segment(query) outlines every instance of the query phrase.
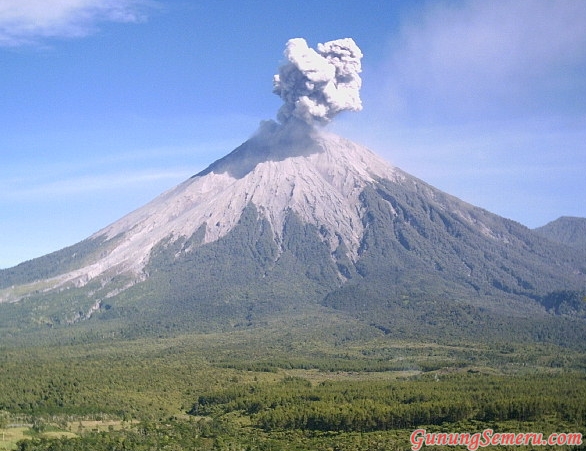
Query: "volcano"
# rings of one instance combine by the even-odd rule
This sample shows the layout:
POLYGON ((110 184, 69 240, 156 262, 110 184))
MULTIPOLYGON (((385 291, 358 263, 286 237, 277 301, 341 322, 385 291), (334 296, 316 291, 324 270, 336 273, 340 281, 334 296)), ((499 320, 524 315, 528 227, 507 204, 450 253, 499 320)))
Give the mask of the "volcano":
POLYGON ((550 339, 583 343, 586 329, 583 306, 579 302, 561 315, 547 309, 552 296, 580 293, 586 286, 586 259, 581 251, 553 242, 526 227, 455 198, 389 164, 364 147, 336 135, 298 124, 284 125, 266 121, 252 138, 202 171, 80 243, 0 272, 0 310, 5 310, 0 326, 5 333, 38 327, 75 327, 80 324, 112 325, 134 333, 162 329, 207 331, 213 328, 256 327, 274 316, 309 309, 323 315, 342 314, 381 332, 402 337, 427 335, 473 336, 480 333, 495 337, 514 335, 521 340, 550 339))

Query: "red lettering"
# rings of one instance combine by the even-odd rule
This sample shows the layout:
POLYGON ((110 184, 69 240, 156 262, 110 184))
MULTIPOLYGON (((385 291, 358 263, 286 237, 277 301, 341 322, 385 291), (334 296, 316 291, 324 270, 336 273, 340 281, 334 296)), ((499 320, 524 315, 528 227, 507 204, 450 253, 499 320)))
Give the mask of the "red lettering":
POLYGON ((582 445, 582 434, 580 433, 568 433, 567 436, 567 445, 574 446, 582 445))
POLYGON ((488 446, 491 442, 491 435, 493 434, 493 430, 491 429, 487 429, 483 431, 482 436, 482 442, 480 446, 488 446))
POLYGON ((500 434, 501 438, 501 445, 515 445, 516 434, 512 433, 502 433, 500 434))
POLYGON ((447 445, 448 443, 448 434, 446 433, 438 433, 436 443, 437 441, 437 445, 447 445))
POLYGON ((466 448, 470 451, 475 451, 479 448, 480 444, 481 435, 480 433, 476 433, 471 436, 471 438, 470 442, 466 448))
POLYGON ((460 434, 456 433, 450 433, 449 436, 449 440, 448 445, 452 446, 456 446, 460 444, 460 434))
POLYGON ((414 451, 418 451, 420 450, 422 446, 424 441, 424 437, 423 436, 425 435, 426 431, 425 429, 418 429, 413 431, 410 437, 410 442, 412 446, 411 449, 414 451))
POLYGON ((517 445, 518 446, 523 444, 525 439, 524 435, 522 434, 518 434, 516 437, 515 441, 515 445, 517 445))
POLYGON ((428 446, 432 446, 436 445, 436 434, 434 433, 430 433, 425 435, 425 445, 428 446))
POLYGON ((481 433, 427 433, 425 429, 417 429, 412 432, 410 438, 412 451, 420 451, 423 445, 430 446, 466 446, 468 451, 477 451, 479 447, 496 446, 530 445, 534 446, 559 445, 580 446, 582 443, 582 433, 552 433, 545 440, 542 433, 529 432, 527 433, 494 433, 493 429, 486 429, 481 433))

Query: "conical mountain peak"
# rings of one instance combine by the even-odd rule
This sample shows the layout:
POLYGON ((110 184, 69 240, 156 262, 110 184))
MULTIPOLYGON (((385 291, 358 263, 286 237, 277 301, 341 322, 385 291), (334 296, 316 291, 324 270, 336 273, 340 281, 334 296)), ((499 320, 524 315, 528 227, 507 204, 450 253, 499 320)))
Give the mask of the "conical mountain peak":
POLYGON ((364 147, 336 135, 317 130, 304 124, 284 125, 266 121, 254 136, 223 158, 213 163, 206 169, 93 235, 88 239, 104 241, 110 245, 83 266, 63 273, 52 279, 52 286, 62 286, 73 283, 79 287, 100 276, 130 273, 136 282, 145 279, 144 270, 149 261, 153 248, 162 242, 171 243, 181 239, 187 239, 197 233, 202 236, 198 246, 213 242, 226 235, 238 224, 242 214, 248 206, 254 206, 260 219, 268 222, 277 245, 282 242, 284 224, 289 214, 294 213, 304 222, 322 230, 323 239, 333 252, 343 241, 349 259, 356 260, 364 230, 360 194, 366 185, 380 179, 400 179, 403 173, 395 169, 364 147))
POLYGON ((78 305, 74 314, 63 314, 66 322, 87 318, 100 311, 105 301, 112 309, 148 302, 155 313, 170 303, 189 316, 226 305, 236 313, 250 296, 265 304, 307 302, 364 315, 387 329, 393 320, 369 312, 385 312, 411 321, 408 307, 401 307, 406 300, 424 308, 430 295, 448 308, 449 299, 468 300, 471 306, 479 303, 499 317, 544 313, 537 300, 556 290, 576 290, 586 286, 582 254, 573 254, 519 224, 463 202, 390 165, 363 146, 333 134, 308 128, 291 128, 271 122, 263 124, 258 133, 222 159, 80 243, 55 254, 0 272, 0 301, 17 301, 26 297, 45 302, 46 293, 56 297, 65 289, 78 305))
POLYGON ((379 178, 395 178, 396 173, 393 168, 367 149, 333 134, 294 130, 272 123, 264 124, 260 132, 226 156, 175 188, 163 194, 145 206, 99 232, 94 236, 106 235, 109 239, 124 234, 139 247, 132 246, 133 259, 139 267, 145 262, 152 246, 167 237, 188 237, 201 227, 205 227, 203 243, 209 243, 225 235, 237 224, 244 209, 252 202, 262 218, 268 220, 275 234, 276 241, 280 239, 285 216, 292 210, 305 221, 318 227, 325 226, 328 231, 332 247, 336 247, 340 236, 355 256, 362 233, 362 225, 358 198, 365 185, 379 178), (141 263, 136 258, 137 254, 142 256, 141 263))
POLYGON ((300 121, 292 121, 284 125, 278 124, 273 121, 264 121, 259 129, 252 137, 229 154, 213 163, 194 177, 206 175, 211 172, 219 173, 226 172, 234 178, 241 178, 254 169, 257 164, 267 161, 280 161, 284 159, 299 156, 305 156, 323 151, 317 140, 318 132, 312 127, 300 121))
MULTIPOLYGON (((246 328, 257 318, 270 319, 275 312, 308 309, 328 315, 340 311, 383 332, 407 337, 421 334, 474 337, 480 329, 496 335, 493 325, 518 325, 518 320, 533 318, 516 335, 523 341, 535 325, 548 335, 552 331, 546 309, 586 318, 586 310, 578 293, 586 287, 584 251, 553 242, 521 225, 461 201, 392 166, 362 146, 314 126, 328 123, 339 111, 360 111, 360 51, 351 39, 333 41, 310 50, 302 39, 288 41, 284 63, 274 80, 274 92, 285 101, 276 121, 265 121, 249 140, 199 173, 83 241, 65 249, 0 272, 0 302, 19 302, 31 324, 70 324, 97 316, 141 333, 152 328, 192 330, 207 322, 246 328)), ((569 332, 564 319, 556 322, 561 340, 585 340, 586 322, 569 332)))

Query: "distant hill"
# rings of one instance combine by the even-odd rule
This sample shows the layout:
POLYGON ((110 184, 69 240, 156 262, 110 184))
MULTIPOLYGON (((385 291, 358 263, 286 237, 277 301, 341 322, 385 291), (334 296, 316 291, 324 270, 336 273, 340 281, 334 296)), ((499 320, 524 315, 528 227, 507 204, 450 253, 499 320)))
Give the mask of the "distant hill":
POLYGON ((569 246, 586 252, 586 218, 563 216, 541 227, 534 229, 535 232, 548 239, 555 242, 564 244, 569 246))

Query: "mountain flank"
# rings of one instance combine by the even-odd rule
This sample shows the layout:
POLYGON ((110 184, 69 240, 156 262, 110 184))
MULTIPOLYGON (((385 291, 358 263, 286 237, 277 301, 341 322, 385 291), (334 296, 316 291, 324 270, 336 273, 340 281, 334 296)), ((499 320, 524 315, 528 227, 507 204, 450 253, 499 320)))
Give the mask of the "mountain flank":
POLYGON ((275 319, 312 311, 325 324, 342 314, 350 327, 370 328, 377 333, 412 338, 474 339, 479 333, 490 340, 550 341, 584 345, 586 329, 580 295, 586 286, 586 261, 581 251, 571 249, 517 223, 461 201, 386 163, 366 148, 340 137, 297 124, 282 125, 267 121, 255 136, 203 171, 76 245, 0 272, 0 334, 16 334, 41 328, 116 331, 126 336, 262 327, 275 319))
POLYGON ((586 218, 563 216, 541 227, 534 229, 535 232, 555 242, 567 245, 574 248, 579 249, 586 252, 586 218))

